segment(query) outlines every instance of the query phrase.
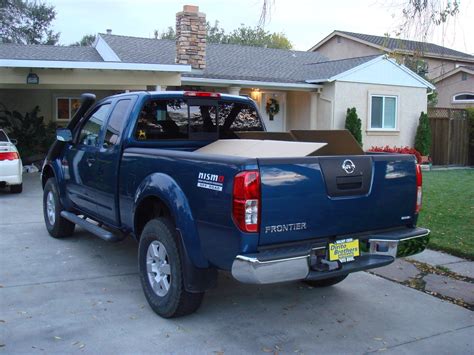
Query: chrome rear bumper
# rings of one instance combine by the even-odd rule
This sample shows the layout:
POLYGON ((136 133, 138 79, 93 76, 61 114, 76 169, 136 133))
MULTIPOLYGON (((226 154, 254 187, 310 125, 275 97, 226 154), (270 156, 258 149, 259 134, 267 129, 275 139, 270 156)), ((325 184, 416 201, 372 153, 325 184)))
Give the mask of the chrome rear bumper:
POLYGON ((299 252, 292 251, 291 256, 287 251, 275 252, 270 255, 263 253, 244 255, 238 255, 235 259, 232 266, 232 274, 234 278, 243 283, 260 284, 265 284, 307 279, 324 279, 363 270, 384 266, 394 261, 396 257, 402 257, 412 255, 423 251, 428 243, 430 230, 422 228, 412 228, 365 236, 360 238, 361 256, 356 258, 353 262, 342 264, 339 269, 330 271, 314 271, 311 267, 311 256, 313 249, 309 248, 299 252))

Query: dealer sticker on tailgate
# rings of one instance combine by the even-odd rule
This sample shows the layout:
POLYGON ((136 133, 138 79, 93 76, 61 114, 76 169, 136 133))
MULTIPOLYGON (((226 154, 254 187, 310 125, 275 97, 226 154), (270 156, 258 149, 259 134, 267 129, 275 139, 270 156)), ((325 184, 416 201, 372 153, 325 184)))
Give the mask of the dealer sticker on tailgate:
POLYGON ((353 261, 355 257, 360 255, 359 246, 359 240, 350 238, 350 239, 339 240, 334 243, 329 243, 329 257, 330 261, 334 261, 338 260, 342 262, 346 262, 353 261))

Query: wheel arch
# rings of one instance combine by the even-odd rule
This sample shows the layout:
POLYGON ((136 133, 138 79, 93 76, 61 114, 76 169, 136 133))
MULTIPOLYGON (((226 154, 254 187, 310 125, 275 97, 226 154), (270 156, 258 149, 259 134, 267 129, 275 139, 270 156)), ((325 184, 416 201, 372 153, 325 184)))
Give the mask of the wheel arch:
POLYGON ((41 177, 42 188, 44 189, 46 182, 51 178, 55 178, 56 180, 56 175, 54 170, 52 166, 49 164, 48 164, 44 166, 42 170, 41 177))
POLYGON ((155 173, 146 177, 139 186, 136 191, 134 199, 133 216, 133 231, 138 241, 145 224, 151 219, 162 216, 169 217, 174 223, 184 249, 195 267, 205 268, 209 267, 208 261, 203 255, 197 227, 194 219, 186 196, 176 181, 168 175, 160 173, 155 173))

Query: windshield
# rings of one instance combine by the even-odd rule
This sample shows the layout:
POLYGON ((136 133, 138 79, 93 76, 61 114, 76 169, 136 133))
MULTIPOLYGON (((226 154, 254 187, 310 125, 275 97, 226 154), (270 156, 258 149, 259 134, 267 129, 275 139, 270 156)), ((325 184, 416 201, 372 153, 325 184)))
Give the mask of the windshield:
POLYGON ((0 142, 7 142, 9 141, 7 136, 2 129, 1 131, 0 129, 0 142))

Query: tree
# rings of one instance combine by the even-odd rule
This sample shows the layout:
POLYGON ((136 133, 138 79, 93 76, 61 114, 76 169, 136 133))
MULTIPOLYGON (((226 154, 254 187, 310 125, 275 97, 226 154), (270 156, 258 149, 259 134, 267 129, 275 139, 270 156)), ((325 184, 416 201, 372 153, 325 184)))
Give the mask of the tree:
POLYGON ((40 1, 14 0, 0 0, 0 39, 2 43, 39 44, 48 44, 53 45, 57 43, 59 39, 60 33, 56 33, 51 30, 51 24, 56 16, 56 12, 54 6, 46 4, 40 1))
POLYGON ((158 30, 155 30, 154 33, 155 39, 159 39, 157 38, 164 39, 169 39, 173 40, 176 39, 176 35, 175 31, 173 27, 169 26, 166 31, 164 31, 160 34, 158 30))
POLYGON ((422 42, 426 42, 435 27, 442 25, 447 25, 450 19, 454 19, 459 12, 460 6, 460 0, 407 0, 401 5, 402 14, 396 34, 397 37, 403 35, 408 38, 418 39, 422 42))
POLYGON ((345 125, 345 129, 347 129, 354 137, 361 147, 362 145, 362 140, 361 121, 358 117, 356 110, 356 108, 352 107, 354 108, 348 108, 347 111, 345 125))
POLYGON ((271 33, 258 26, 252 28, 252 27, 241 24, 240 27, 232 31, 229 35, 225 36, 223 43, 257 46, 263 47, 285 49, 291 49, 292 45, 284 33, 271 33))
POLYGON ((73 46, 81 46, 83 47, 88 46, 92 46, 92 45, 96 39, 96 35, 90 34, 86 34, 88 35, 84 35, 81 40, 70 45, 73 46))
POLYGON ((216 20, 212 26, 209 21, 206 23, 207 31, 207 41, 210 43, 224 43, 226 39, 225 29, 219 27, 219 21, 216 20))
MULTIPOLYGON (((292 49, 292 44, 291 43, 284 33, 271 33, 258 26, 252 27, 243 25, 227 34, 223 28, 219 27, 219 22, 216 20, 212 26, 210 22, 206 22, 207 30, 207 42, 210 43, 236 44, 243 45, 255 46, 284 49, 292 49)), ((175 31, 172 27, 168 27, 168 29, 160 34, 156 29, 154 33, 155 38, 166 39, 175 39, 176 35, 175 31)))
POLYGON ((430 154, 432 139, 430 123, 427 113, 421 112, 415 138, 415 149, 423 156, 427 156, 430 154))

